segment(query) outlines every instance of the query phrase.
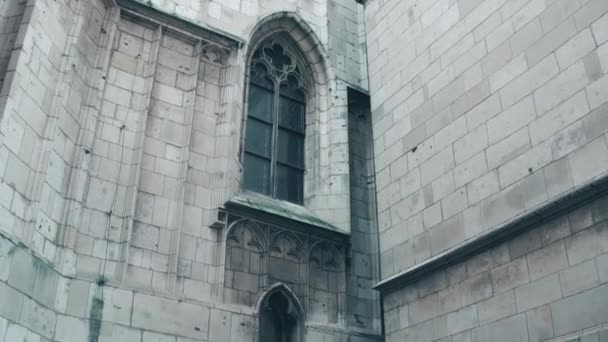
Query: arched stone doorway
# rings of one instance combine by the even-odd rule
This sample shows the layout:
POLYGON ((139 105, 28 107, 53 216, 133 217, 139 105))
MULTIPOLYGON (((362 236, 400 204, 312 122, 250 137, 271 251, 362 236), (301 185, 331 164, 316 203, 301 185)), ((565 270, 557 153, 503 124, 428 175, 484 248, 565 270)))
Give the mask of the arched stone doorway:
POLYGON ((304 314, 301 304, 291 290, 283 284, 276 284, 262 296, 258 304, 258 342, 302 342, 304 314))

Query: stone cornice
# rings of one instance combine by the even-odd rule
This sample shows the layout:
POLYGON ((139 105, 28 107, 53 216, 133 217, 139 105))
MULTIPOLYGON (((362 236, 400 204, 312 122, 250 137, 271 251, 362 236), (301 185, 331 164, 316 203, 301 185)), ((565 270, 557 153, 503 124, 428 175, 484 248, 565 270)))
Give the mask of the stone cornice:
POLYGON ((578 187, 560 196, 526 212, 482 234, 468 240, 444 252, 406 270, 385 279, 376 284, 373 288, 384 293, 393 291, 413 283, 433 273, 448 267, 491 248, 543 223, 566 212, 570 211, 604 195, 608 194, 608 173, 603 176, 578 187))
MULTIPOLYGON (((269 200, 261 202, 255 198, 260 196, 245 196, 242 195, 234 197, 223 205, 223 210, 232 213, 255 219, 279 226, 285 227, 302 233, 309 234, 314 231, 314 235, 335 241, 347 242, 350 236, 349 234, 314 216, 309 214, 302 214, 303 206, 301 210, 294 210, 292 204, 279 205, 275 204, 282 201, 271 200, 272 205, 267 204, 269 200)), ((306 209, 305 213, 309 213, 306 209)))

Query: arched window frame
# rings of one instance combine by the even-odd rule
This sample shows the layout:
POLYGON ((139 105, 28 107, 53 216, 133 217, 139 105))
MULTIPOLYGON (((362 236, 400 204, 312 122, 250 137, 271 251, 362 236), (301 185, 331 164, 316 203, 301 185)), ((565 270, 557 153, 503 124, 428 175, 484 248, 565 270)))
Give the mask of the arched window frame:
POLYGON ((304 182, 306 170, 306 154, 307 118, 310 110, 311 98, 313 84, 310 73, 305 66, 304 59, 299 49, 288 34, 279 32, 266 37, 253 47, 253 52, 248 60, 247 95, 247 112, 245 123, 243 146, 241 157, 244 169, 243 176, 243 188, 249 190, 298 204, 304 204, 304 182), (247 128, 254 121, 261 121, 252 114, 251 96, 253 87, 262 88, 272 93, 271 112, 271 122, 264 123, 272 125, 270 148, 268 180, 268 189, 256 189, 251 187, 247 180, 247 174, 252 166, 247 164, 247 156, 254 153, 248 149, 247 138, 252 139, 247 128), (296 135, 300 140, 299 155, 288 164, 278 156, 281 146, 278 141, 281 131, 291 136, 296 135), (289 100, 300 105, 301 126, 299 131, 281 124, 281 118, 294 113, 288 113, 281 108, 283 99, 289 100), (281 183, 277 178, 277 170, 280 166, 298 174, 296 196, 281 193, 281 183), (270 51, 276 50, 276 46, 281 48, 280 57, 286 58, 277 62, 277 55, 271 55, 270 51), (255 73, 260 69, 264 70, 263 76, 255 73))
MULTIPOLYGON (((317 34, 317 30, 296 12, 278 11, 261 18, 249 31, 246 52, 239 56, 243 72, 235 71, 238 75, 242 75, 243 83, 239 82, 238 93, 242 94, 242 102, 235 103, 239 114, 239 150, 234 152, 240 157, 234 165, 239 176, 229 179, 234 181, 234 191, 243 191, 243 165, 248 99, 249 71, 254 52, 267 38, 282 35, 295 48, 287 50, 298 57, 298 63, 302 63, 302 77, 311 84, 306 84, 306 126, 305 149, 304 200, 303 206, 315 216, 330 223, 344 233, 350 233, 350 196, 348 158, 348 120, 346 106, 346 85, 335 77, 324 42, 317 34)), ((218 150, 226 147, 218 145, 218 150)))

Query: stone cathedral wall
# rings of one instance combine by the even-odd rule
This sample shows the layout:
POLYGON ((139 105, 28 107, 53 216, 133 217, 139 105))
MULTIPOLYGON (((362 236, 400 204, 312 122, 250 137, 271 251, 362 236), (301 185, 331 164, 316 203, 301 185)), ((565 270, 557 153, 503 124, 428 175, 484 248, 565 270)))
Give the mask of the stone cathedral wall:
POLYGON ((378 199, 381 281, 377 288, 383 290, 387 341, 535 341, 596 340, 605 338, 606 308, 608 289, 605 284, 606 229, 604 213, 608 210, 604 196, 608 169, 608 2, 601 0, 371 0, 366 2, 366 29, 378 199), (583 195, 590 189, 594 196, 583 195))
POLYGON ((383 278, 409 268, 496 227, 512 218, 605 175, 608 170, 608 157, 606 115, 608 68, 607 22, 608 2, 601 0, 539 0, 373 1, 366 4, 366 22, 378 194, 378 204, 383 278))
MULTIPOLYGON (((351 232, 350 190, 363 185, 349 182, 348 87, 367 88, 362 6, 350 1, 307 0, 303 1, 246 0, 238 1, 136 1, 70 0, 10 1, 0 4, 0 280, 0 341, 130 341, 197 341, 236 342, 256 340, 255 292, 245 306, 226 300, 224 265, 227 229, 210 228, 218 218, 218 207, 240 190, 241 167, 239 156, 248 43, 261 19, 283 18, 306 54, 318 49, 310 69, 324 69, 327 93, 320 93, 315 126, 317 169, 306 177, 311 190, 306 207, 351 236, 357 244, 351 255, 363 268, 339 259, 344 282, 333 292, 325 290, 323 281, 310 287, 311 323, 306 326, 306 341, 376 341, 381 331, 378 295, 370 289, 377 279, 375 263, 375 216, 367 212, 351 232), (341 299, 325 299, 326 292, 341 299), (335 306, 328 310, 324 305, 338 302, 335 306)), ((354 171, 358 177, 369 177, 369 162, 354 171)), ((327 271, 322 264, 310 274, 326 276, 327 271)), ((369 209, 371 194, 363 199, 369 209)), ((352 257, 343 250, 342 259, 352 257)))
POLYGON ((535 226, 525 233, 472 257, 389 293, 384 294, 386 341, 414 341, 418 342, 451 341, 485 342, 544 341, 553 342, 604 341, 608 335, 608 219, 607 213, 608 197, 602 198, 535 226))

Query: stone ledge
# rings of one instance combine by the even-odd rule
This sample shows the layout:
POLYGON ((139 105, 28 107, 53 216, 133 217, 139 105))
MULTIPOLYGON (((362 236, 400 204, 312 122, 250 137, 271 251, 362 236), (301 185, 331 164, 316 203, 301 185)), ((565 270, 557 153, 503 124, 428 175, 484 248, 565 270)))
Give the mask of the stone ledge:
POLYGON ((338 235, 344 237, 349 237, 348 233, 329 223, 319 218, 307 209, 302 206, 246 191, 235 196, 225 203, 223 207, 230 212, 241 213, 253 218, 259 218, 267 222, 298 229, 305 231, 309 228, 316 228, 321 232, 326 232, 333 236, 338 235))
POLYGON ((391 292, 415 282, 435 272, 446 268, 491 248, 539 225, 544 222, 608 194, 608 173, 576 188, 556 198, 538 206, 496 227, 447 250, 425 261, 406 270, 389 277, 377 283, 373 288, 383 293, 391 292))

